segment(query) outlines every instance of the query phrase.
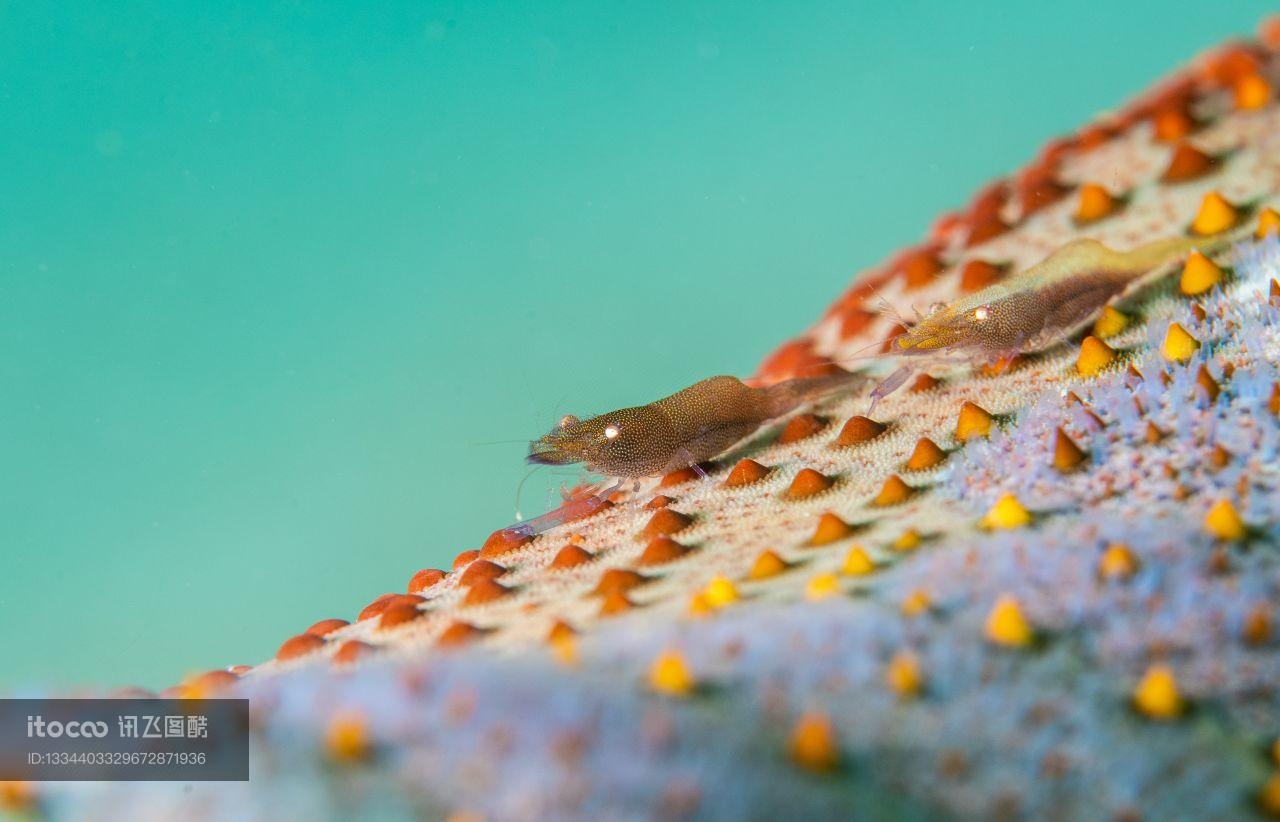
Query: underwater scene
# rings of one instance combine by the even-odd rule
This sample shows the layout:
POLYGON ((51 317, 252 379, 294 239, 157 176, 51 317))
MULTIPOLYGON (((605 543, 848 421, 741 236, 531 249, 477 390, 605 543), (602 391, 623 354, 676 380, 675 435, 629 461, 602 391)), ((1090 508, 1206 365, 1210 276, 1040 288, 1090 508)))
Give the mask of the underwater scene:
POLYGON ((443 819, 1278 819, 1280 814, 1280 16, 1255 3, 1138 2, 1121 4, 511 3, 0 4, 0 379, 0 612, 7 648, 0 670, 0 819, 443 819))

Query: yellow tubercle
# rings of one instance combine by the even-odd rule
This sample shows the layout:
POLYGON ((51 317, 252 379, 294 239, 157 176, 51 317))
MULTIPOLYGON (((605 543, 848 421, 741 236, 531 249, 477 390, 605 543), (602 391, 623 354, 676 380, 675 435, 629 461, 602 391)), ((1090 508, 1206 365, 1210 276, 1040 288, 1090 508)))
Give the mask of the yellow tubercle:
POLYGON ((753 580, 766 579, 777 575, 789 569, 789 564, 773 551, 765 550, 757 557, 748 573, 748 578, 753 580))
POLYGON ((1191 226, 1191 231, 1196 234, 1206 236, 1219 233, 1231 227, 1237 222, 1239 215, 1236 208, 1216 191, 1210 191, 1203 199, 1191 226))
POLYGON ((1216 538, 1221 540, 1234 541, 1242 539, 1246 534, 1246 527, 1237 509, 1229 500, 1221 499, 1213 505, 1207 513, 1204 520, 1204 526, 1207 531, 1216 538))
POLYGON ((1126 545, 1122 543, 1112 543, 1105 550, 1099 562, 1098 575, 1104 579, 1124 579, 1130 577, 1136 572, 1138 565, 1137 559, 1126 545))
POLYGON ((1095 376, 1116 360, 1116 351, 1095 336, 1087 336, 1081 344, 1076 364, 1077 371, 1081 376, 1088 377, 1095 376))
POLYGON ((957 440, 963 442, 976 437, 988 437, 993 420, 992 415, 984 409, 971 402, 965 402, 962 406, 957 420, 956 435, 957 440))
POLYGON ((708 601, 704 592, 696 592, 690 598, 688 608, 689 615, 696 617, 704 617, 713 613, 715 609, 708 601))
POLYGON ((345 713, 335 717, 327 727, 325 736, 326 750, 331 758, 340 762, 354 762, 367 758, 372 750, 368 734, 367 722, 361 714, 345 713))
POLYGON ((1032 517, 1030 513, 1012 493, 1003 494, 982 519, 980 523, 982 527, 993 530, 1003 530, 1021 528, 1031 523, 1032 517))
POLYGON ((1121 333, 1129 325, 1129 317, 1111 306, 1105 306, 1094 324, 1093 329, 1094 336, 1100 339, 1107 339, 1121 333))
POLYGON ((802 716, 793 727, 788 746, 791 758, 799 765, 808 770, 821 773, 831 772, 838 767, 840 757, 837 739, 834 727, 830 719, 825 714, 810 712, 802 716))
POLYGON ((1270 234, 1280 234, 1280 213, 1269 207, 1263 209, 1259 216, 1258 225, 1255 235, 1256 239, 1263 239, 1270 234))
POLYGON ((919 661, 915 654, 908 651, 899 651, 892 657, 885 671, 885 680, 890 689, 903 697, 916 696, 922 688, 923 678, 919 661))
POLYGON ((932 606, 932 600, 928 593, 922 589, 916 589, 909 594, 903 601, 901 608, 902 613, 906 616, 911 617, 919 615, 928 611, 932 606))
POLYGON ((1199 348, 1201 343, 1176 321, 1170 325, 1162 345, 1162 353, 1166 360, 1176 362, 1186 362, 1199 348))
POLYGON ((824 600, 841 594, 840 581, 835 573, 823 573, 812 577, 806 585, 805 594, 806 598, 812 601, 824 600))
POLYGON ((1185 706, 1172 670, 1165 665, 1158 664, 1150 666, 1133 692, 1133 702, 1136 709, 1149 718, 1160 720, 1168 720, 1176 718, 1184 712, 1185 706))
POLYGON ((1189 296, 1196 296, 1211 290, 1223 280, 1223 272, 1217 265, 1198 251, 1192 251, 1185 262, 1180 280, 1180 289, 1183 294, 1189 296))
POLYGON ((1280 771, 1272 775, 1264 784, 1259 794, 1258 800, 1260 809, 1270 817, 1280 817, 1280 771))
POLYGON ((991 643, 1007 647, 1022 647, 1030 644, 1034 636, 1034 631, 1023 613, 1020 605, 1014 597, 1007 595, 999 597, 988 615, 985 625, 985 636, 991 643))
POLYGON ((683 656, 673 651, 667 651, 658 656, 651 665, 649 672, 649 684, 657 692, 673 696, 687 696, 696 688, 696 682, 683 656))
POLYGON ((740 597, 736 587, 731 580, 722 576, 717 576, 710 581, 702 592, 703 597, 712 608, 720 609, 738 601, 740 597))
POLYGON ((910 551, 915 549, 921 544, 921 536, 915 528, 910 528, 905 531, 892 543, 892 547, 899 551, 910 551))
POLYGON ((851 548, 846 556, 842 569, 842 573, 849 576, 859 576, 869 574, 876 570, 876 566, 862 547, 856 545, 851 548))

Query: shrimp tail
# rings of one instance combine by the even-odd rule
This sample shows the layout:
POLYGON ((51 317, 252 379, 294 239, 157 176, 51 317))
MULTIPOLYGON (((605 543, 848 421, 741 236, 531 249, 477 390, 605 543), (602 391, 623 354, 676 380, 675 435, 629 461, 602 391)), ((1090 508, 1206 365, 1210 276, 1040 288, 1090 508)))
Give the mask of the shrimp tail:
POLYGON ((763 416, 769 418, 781 417, 799 407, 850 388, 866 379, 862 374, 843 372, 832 375, 791 379, 763 388, 764 410, 763 416))

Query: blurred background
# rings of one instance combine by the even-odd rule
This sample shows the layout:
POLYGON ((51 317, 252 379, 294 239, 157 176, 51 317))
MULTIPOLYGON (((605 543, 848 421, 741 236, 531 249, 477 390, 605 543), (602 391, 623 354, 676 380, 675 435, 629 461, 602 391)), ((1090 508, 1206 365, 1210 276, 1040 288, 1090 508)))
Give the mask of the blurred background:
MULTIPOLYGON (((1263 10, 1257 2, 997 3, 733 3, 640 7, 587 2, 346 4, 0 3, 0 343, 0 688, 79 684, 167 686, 192 670, 265 660, 283 639, 325 616, 351 617, 379 592, 402 589, 415 569, 442 566, 511 520, 525 449, 519 442, 543 433, 557 417, 647 402, 714 373, 748 374, 775 344, 809 324, 856 272, 921 234, 938 211, 961 204, 980 183, 1029 159, 1043 141, 1116 104, 1220 39, 1251 32, 1263 10)), ((527 515, 539 513, 558 476, 532 479, 523 497, 527 515)))

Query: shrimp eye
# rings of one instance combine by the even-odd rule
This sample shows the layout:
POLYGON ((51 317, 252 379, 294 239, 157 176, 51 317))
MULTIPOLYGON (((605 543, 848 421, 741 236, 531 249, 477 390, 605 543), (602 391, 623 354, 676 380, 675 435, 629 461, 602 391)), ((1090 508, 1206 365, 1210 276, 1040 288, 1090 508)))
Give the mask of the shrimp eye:
POLYGON ((976 321, 981 322, 986 321, 989 316, 989 311, 987 307, 983 306, 976 308, 973 312, 973 317, 976 321))
POLYGON ((557 429, 564 430, 579 423, 579 419, 572 415, 566 415, 561 418, 557 424, 557 429))
POLYGON ((618 437, 620 433, 618 426, 610 425, 605 428, 603 433, 605 438, 608 440, 612 440, 618 437))
POLYGON ((926 316, 933 316, 946 307, 944 302, 936 302, 930 305, 928 312, 926 316))

